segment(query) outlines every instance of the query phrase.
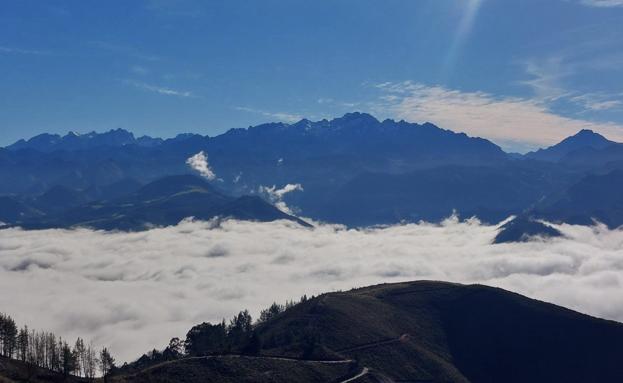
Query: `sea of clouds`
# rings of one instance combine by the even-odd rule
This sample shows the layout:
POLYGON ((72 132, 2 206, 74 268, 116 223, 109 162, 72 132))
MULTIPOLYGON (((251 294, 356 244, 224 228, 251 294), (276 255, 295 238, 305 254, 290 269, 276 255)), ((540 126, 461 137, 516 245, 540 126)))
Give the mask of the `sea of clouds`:
POLYGON ((460 222, 453 217, 438 225, 421 223, 363 230, 350 230, 339 226, 321 225, 309 230, 291 222, 256 223, 235 221, 215 222, 185 221, 176 226, 135 233, 105 233, 83 229, 32 231, 14 229, 0 230, 0 310, 10 314, 21 324, 52 331, 71 340, 78 336, 93 340, 96 345, 111 347, 119 361, 131 360, 154 347, 161 348, 174 336, 183 337, 192 325, 206 321, 219 321, 247 308, 254 315, 274 301, 281 302, 307 295, 380 283, 427 279, 493 285, 600 317, 623 321, 623 230, 609 230, 602 226, 589 227, 565 225, 554 225, 565 234, 565 238, 516 244, 491 245, 498 228, 474 221, 460 222))

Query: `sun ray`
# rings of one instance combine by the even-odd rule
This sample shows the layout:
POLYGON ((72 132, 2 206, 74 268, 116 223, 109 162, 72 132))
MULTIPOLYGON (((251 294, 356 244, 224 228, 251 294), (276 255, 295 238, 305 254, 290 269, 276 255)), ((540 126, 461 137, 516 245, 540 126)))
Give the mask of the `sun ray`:
POLYGON ((458 25, 453 39, 444 61, 444 65, 442 67, 443 72, 442 73, 444 78, 447 78, 453 71, 462 46, 464 42, 471 32, 475 23, 484 0, 460 0, 463 14, 458 25))

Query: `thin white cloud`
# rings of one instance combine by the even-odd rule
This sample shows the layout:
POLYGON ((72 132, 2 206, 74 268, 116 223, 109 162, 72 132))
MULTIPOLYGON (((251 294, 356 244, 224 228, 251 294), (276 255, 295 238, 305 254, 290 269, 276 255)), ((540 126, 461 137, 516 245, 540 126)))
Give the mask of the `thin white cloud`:
POLYGON ((48 55, 51 53, 47 51, 35 50, 34 50, 15 48, 3 46, 0 46, 0 54, 4 53, 5 54, 13 54, 34 55, 48 55))
POLYGON ((585 109, 593 111, 601 111, 608 110, 619 109, 623 108, 623 101, 620 100, 623 98, 623 93, 621 94, 613 95, 601 93, 590 93, 586 94, 572 97, 570 100, 584 107, 585 109))
POLYGON ((186 163, 193 169, 199 173, 202 176, 208 179, 208 180, 212 180, 216 179, 216 175, 210 167, 207 154, 202 151, 187 159, 186 163))
POLYGON ((623 142, 623 126, 615 123, 600 123, 566 117, 554 113, 537 100, 513 97, 502 97, 483 92, 465 92, 438 86, 430 86, 406 81, 401 83, 384 83, 376 86, 383 92, 382 101, 373 107, 380 114, 386 114, 399 118, 416 122, 430 121, 444 128, 490 139, 504 147, 522 145, 527 149, 553 144, 583 129, 591 129, 604 135, 613 140, 623 142))
POLYGON ((177 90, 165 87, 152 85, 140 82, 128 80, 126 82, 140 89, 159 94, 163 95, 181 97, 194 97, 193 93, 189 91, 185 91, 177 90))
POLYGON ((288 113, 282 112, 271 112, 257 109, 253 108, 239 106, 234 108, 237 110, 250 113, 259 114, 269 118, 284 122, 291 123, 300 121, 303 117, 299 115, 295 114, 288 113))
POLYGON ((20 323, 53 331, 69 340, 79 336, 90 338, 98 345, 110 346, 119 361, 128 361, 155 347, 163 347, 172 336, 184 336, 192 325, 206 321, 220 321, 247 307, 256 317, 260 310, 272 303, 324 292, 380 283, 427 279, 494 285, 601 317, 623 321, 623 230, 608 231, 605 227, 557 226, 567 237, 545 242, 490 245, 497 227, 450 219, 440 225, 414 224, 367 230, 350 230, 339 226, 321 225, 308 229, 287 221, 264 223, 229 221, 219 223, 186 221, 177 226, 136 233, 111 233, 76 230, 27 231, 12 229, 0 231, 0 291, 0 306, 20 323))
POLYGON ((623 7, 623 0, 581 0, 581 4, 588 5, 586 6, 599 7, 605 8, 612 7, 623 7))
POLYGON ((241 172, 237 174, 233 179, 233 183, 236 184, 239 182, 240 182, 241 178, 243 173, 241 172))
POLYGON ((147 0, 145 3, 145 9, 149 11, 159 13, 157 14, 178 17, 197 17, 203 14, 202 5, 202 1, 188 0, 147 0))
POLYGON ((150 71, 146 67, 139 65, 134 65, 129 69, 134 73, 143 76, 148 74, 150 71))
POLYGON ((107 42, 103 41, 90 41, 89 44, 101 50, 113 53, 120 54, 131 57, 141 60, 150 61, 159 61, 162 59, 158 56, 154 55, 145 53, 131 46, 120 45, 107 42))
POLYGON ((534 93, 535 100, 542 102, 551 102, 573 94, 563 84, 563 79, 575 74, 575 69, 565 63, 563 56, 553 56, 541 61, 532 60, 525 62, 525 72, 531 78, 518 83, 530 87, 534 93))
POLYGON ((331 104, 335 103, 335 100, 332 98, 318 98, 317 101, 318 104, 331 104))
MULTIPOLYGON (((283 188, 279 189, 274 185, 270 187, 264 186, 259 186, 259 193, 264 195, 278 208, 284 212, 289 214, 293 214, 293 211, 287 205, 283 200, 284 196, 289 193, 297 191, 304 191, 304 190, 301 184, 286 184, 283 188)), ((277 162, 280 164, 284 161, 281 159, 277 162)))
POLYGON ((595 73, 603 73, 604 71, 620 69, 621 57, 600 51, 596 48, 602 48, 609 43, 596 44, 592 43, 580 44, 574 52, 560 52, 540 60, 532 59, 523 63, 525 72, 529 79, 517 82, 518 84, 530 87, 533 92, 533 100, 545 105, 549 105, 560 100, 574 103, 588 111, 601 111, 616 108, 621 102, 620 100, 623 94, 608 94, 604 92, 583 92, 569 88, 565 83, 578 74, 595 73))

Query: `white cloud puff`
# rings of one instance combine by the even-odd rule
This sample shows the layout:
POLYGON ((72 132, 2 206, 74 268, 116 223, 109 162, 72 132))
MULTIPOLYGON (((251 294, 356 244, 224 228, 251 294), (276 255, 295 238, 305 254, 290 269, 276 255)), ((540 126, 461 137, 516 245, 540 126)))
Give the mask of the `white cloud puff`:
POLYGON ((293 214, 292 210, 287 205, 283 200, 284 196, 289 193, 296 191, 304 191, 304 190, 301 184, 288 184, 279 189, 274 185, 270 187, 264 186, 259 186, 259 192, 264 195, 279 209, 288 214, 293 214))
POLYGON ((210 167, 208 162, 208 158, 207 154, 202 151, 198 153, 187 159, 186 163, 193 169, 199 173, 202 176, 208 179, 208 180, 212 180, 216 179, 216 175, 210 167))
POLYGON ((414 224, 363 230, 353 230, 331 225, 318 225, 311 230, 290 222, 261 223, 230 221, 221 223, 185 221, 176 226, 137 233, 109 233, 86 230, 59 230, 29 231, 9 229, 0 232, 0 307, 22 324, 53 331, 67 339, 83 336, 101 346, 111 346, 118 360, 129 360, 154 347, 162 347, 174 336, 182 337, 192 325, 205 321, 220 321, 247 307, 256 316, 261 309, 276 301, 281 302, 301 296, 380 283, 425 279, 487 284, 504 288, 601 317, 623 321, 623 230, 609 231, 605 227, 557 226, 567 237, 552 240, 518 244, 490 245, 497 227, 449 219, 440 225, 414 224))

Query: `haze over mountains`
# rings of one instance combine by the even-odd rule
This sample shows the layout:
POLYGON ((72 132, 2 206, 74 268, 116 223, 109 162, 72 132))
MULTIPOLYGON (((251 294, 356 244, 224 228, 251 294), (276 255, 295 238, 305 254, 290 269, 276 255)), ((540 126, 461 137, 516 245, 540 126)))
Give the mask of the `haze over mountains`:
MULTIPOLYGON (((622 182, 623 144, 613 142, 594 132, 584 130, 554 146, 524 155, 508 154, 490 141, 442 129, 430 123, 418 124, 390 120, 380 121, 365 113, 351 113, 339 118, 314 122, 305 119, 293 124, 271 123, 245 129, 234 129, 215 137, 184 133, 167 140, 148 137, 135 138, 132 133, 122 130, 81 135, 70 133, 65 136, 45 134, 0 149, 0 175, 5 181, 0 187, 0 221, 10 224, 53 224, 63 227, 93 221, 93 217, 70 218, 72 209, 96 202, 128 198, 147 184, 169 176, 195 173, 186 163, 188 158, 200 152, 206 153, 215 178, 211 183, 223 194, 235 197, 266 194, 267 188, 299 184, 300 189, 279 196, 300 215, 312 219, 357 226, 440 220, 455 212, 464 218, 475 216, 486 222, 498 222, 513 214, 574 223, 591 224, 595 218, 613 228, 623 224, 623 198, 612 185, 622 182)), ((172 224, 180 216, 172 215, 170 220, 154 219, 153 225, 172 224)), ((131 226, 111 223, 100 227, 122 229, 131 226)), ((265 219, 249 215, 250 219, 265 219)))

